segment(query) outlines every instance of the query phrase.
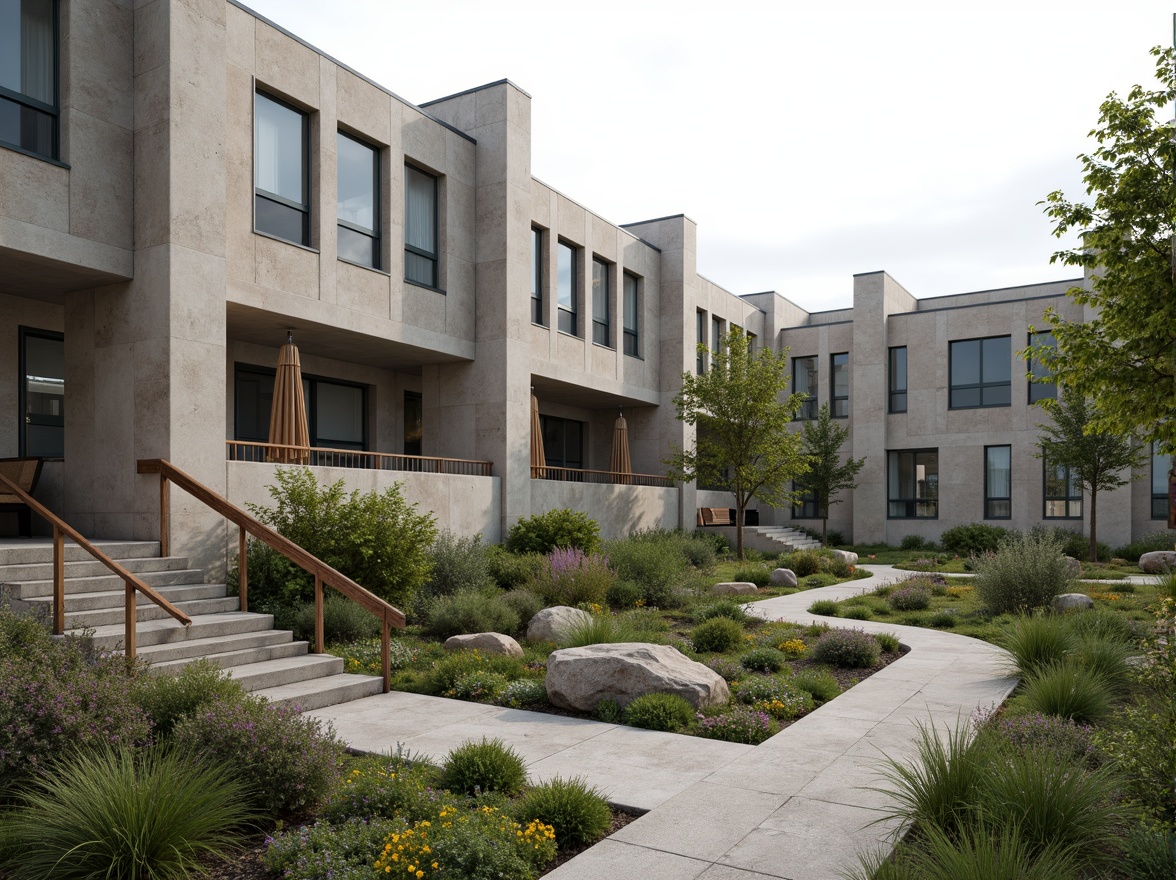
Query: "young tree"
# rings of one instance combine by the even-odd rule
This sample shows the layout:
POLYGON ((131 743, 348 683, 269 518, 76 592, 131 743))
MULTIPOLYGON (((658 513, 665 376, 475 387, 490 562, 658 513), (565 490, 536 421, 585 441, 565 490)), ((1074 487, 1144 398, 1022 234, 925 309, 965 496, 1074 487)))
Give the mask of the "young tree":
POLYGON ((841 460, 841 448, 849 436, 849 429, 833 422, 828 403, 821 405, 817 420, 805 422, 803 429, 803 450, 808 466, 808 472, 797 478, 798 484, 814 494, 822 523, 822 543, 827 546, 827 522, 830 506, 843 500, 832 498, 840 490, 856 488, 855 477, 864 465, 865 458, 841 460))
POLYGON ((1095 425, 1092 408, 1086 398, 1069 391, 1058 401, 1043 402, 1053 417, 1053 425, 1038 425, 1042 430, 1039 440, 1043 456, 1048 464, 1068 467, 1090 499, 1090 530, 1088 555, 1089 561, 1097 561, 1097 493, 1102 490, 1111 490, 1127 484, 1133 478, 1121 476, 1125 469, 1142 466, 1144 459, 1140 448, 1128 438, 1115 430, 1099 430, 1095 425))
POLYGON ((1176 450, 1176 419, 1172 419, 1176 384, 1176 217, 1176 141, 1172 127, 1156 115, 1168 115, 1176 96, 1176 51, 1154 48, 1158 89, 1133 87, 1125 99, 1111 92, 1100 108, 1099 126, 1090 133, 1099 146, 1092 153, 1079 156, 1092 204, 1070 201, 1059 191, 1052 192, 1043 203, 1058 238, 1076 230, 1083 236, 1079 247, 1054 254, 1051 261, 1084 269, 1090 280, 1090 289, 1072 288, 1067 295, 1089 309, 1084 321, 1068 322, 1051 310, 1046 315, 1058 347, 1034 347, 1030 354, 1063 380, 1071 394, 1094 401, 1091 424, 1096 431, 1133 435, 1143 441, 1158 441, 1165 452, 1176 450))
POLYGON ((731 328, 718 352, 711 352, 711 368, 701 375, 690 372, 683 374, 681 391, 674 398, 678 419, 697 428, 693 449, 677 449, 665 462, 673 479, 684 481, 696 480, 722 487, 736 495, 736 549, 739 560, 743 560, 743 521, 747 503, 753 496, 772 506, 781 507, 793 503, 792 480, 807 471, 799 434, 787 429, 804 396, 800 394, 786 396, 789 382, 787 348, 778 353, 765 346, 754 357, 749 350, 748 340, 740 328, 731 328))

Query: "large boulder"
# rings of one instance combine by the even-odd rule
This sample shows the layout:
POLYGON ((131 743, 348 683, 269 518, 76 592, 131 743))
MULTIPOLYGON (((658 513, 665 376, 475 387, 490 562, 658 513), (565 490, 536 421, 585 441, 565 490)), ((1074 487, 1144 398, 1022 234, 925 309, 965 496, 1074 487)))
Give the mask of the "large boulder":
POLYGON ((1073 557, 1067 555, 1063 557, 1068 573, 1074 577, 1078 577, 1081 573, 1081 565, 1080 561, 1073 557))
POLYGON ((839 559, 849 565, 856 566, 859 558, 857 553, 838 549, 830 549, 829 551, 835 558, 839 559))
POLYGON ((1159 574, 1171 569, 1176 569, 1176 551, 1152 551, 1143 554, 1139 560, 1139 566, 1141 570, 1147 573, 1159 574))
POLYGON ((754 583, 748 582, 724 582, 715 584, 710 588, 713 594, 726 596, 747 595, 751 595, 757 593, 758 589, 754 583))
POLYGON ((790 587, 794 588, 798 586, 798 579, 796 575, 792 570, 785 568, 777 568, 770 574, 770 583, 775 586, 782 587, 790 587))
POLYGON ((508 635, 491 632, 457 635, 448 638, 444 644, 444 648, 451 651, 472 650, 477 650, 483 654, 516 657, 524 657, 523 649, 516 640, 508 635))
POLYGON ((576 627, 590 622, 592 617, 588 612, 569 606, 554 606, 540 610, 529 622, 526 636, 528 641, 547 641, 558 642, 563 639, 576 627))
POLYGON ((1094 601, 1087 595, 1080 593, 1065 593, 1055 597, 1052 603, 1053 610, 1056 612, 1064 612, 1088 610, 1094 608, 1094 601))
POLYGON ((671 693, 682 697, 698 708, 727 703, 731 696, 723 678, 706 666, 691 660, 674 647, 642 643, 614 643, 559 650, 549 655, 547 662, 546 685, 549 700, 556 707, 593 712, 602 700, 613 700, 623 706, 640 696, 653 693, 671 693))

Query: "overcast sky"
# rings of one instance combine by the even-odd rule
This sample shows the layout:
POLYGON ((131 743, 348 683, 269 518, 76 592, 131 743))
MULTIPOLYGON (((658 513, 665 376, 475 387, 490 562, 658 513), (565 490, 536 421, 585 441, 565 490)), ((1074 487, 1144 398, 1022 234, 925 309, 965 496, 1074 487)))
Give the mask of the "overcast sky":
POLYGON ((601 0, 581 4, 524 0, 246 0, 246 5, 412 103, 420 103, 506 77, 532 95, 532 174, 616 224, 683 212, 697 222, 699 273, 737 294, 775 289, 810 311, 851 305, 852 274, 884 269, 920 297, 1075 277, 1075 271, 1048 262, 1059 245, 1037 203, 1053 190, 1083 196, 1077 153, 1090 149, 1087 137, 1107 93, 1154 82, 1150 46, 1172 43, 1172 5, 1158 0, 991 0, 983 4, 862 0, 792 2, 601 0))

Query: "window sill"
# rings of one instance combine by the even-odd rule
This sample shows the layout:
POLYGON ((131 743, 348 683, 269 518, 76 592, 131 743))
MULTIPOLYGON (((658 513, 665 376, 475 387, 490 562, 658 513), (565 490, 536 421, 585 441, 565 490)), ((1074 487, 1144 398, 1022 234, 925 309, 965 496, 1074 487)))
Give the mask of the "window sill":
POLYGON ((949 411, 959 411, 983 409, 1010 408, 1012 404, 1010 403, 1003 404, 980 405, 972 406, 949 406, 949 411))
POLYGON ((406 278, 403 282, 407 285, 431 291, 443 295, 447 295, 445 290, 434 286, 411 280, 406 278))
POLYGON ((578 336, 577 334, 569 333, 565 331, 561 330, 557 331, 559 335, 575 339, 582 342, 584 341, 582 337, 578 336))
POLYGON ((1083 521, 1083 516, 1069 517, 1055 517, 1043 516, 1042 519, 1052 521, 1083 521))
POLYGON ((534 321, 531 321, 531 325, 542 329, 546 330, 550 329, 548 325, 534 321))
POLYGON ((615 353, 616 351, 615 346, 609 345, 593 342, 593 347, 604 349, 615 353))
POLYGON ((0 142, 0 148, 24 155, 68 170, 71 169, 70 165, 60 160, 37 153, 6 142, 0 142))
POLYGON ((638 354, 630 354, 626 352, 624 356, 643 362, 646 359, 642 355, 638 354))
POLYGON ((340 257, 338 257, 336 261, 362 269, 387 277, 391 278, 391 273, 381 269, 363 264, 340 257))
POLYGON ((268 239, 295 247, 314 254, 320 254, 319 249, 256 229, 254 228, 254 234, 268 239))

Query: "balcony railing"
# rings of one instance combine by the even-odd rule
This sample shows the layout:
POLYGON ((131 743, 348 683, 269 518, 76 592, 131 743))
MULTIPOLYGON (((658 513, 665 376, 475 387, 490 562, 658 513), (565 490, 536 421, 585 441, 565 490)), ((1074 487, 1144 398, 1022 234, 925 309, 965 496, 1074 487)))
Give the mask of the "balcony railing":
POLYGON ((298 447, 246 441, 228 440, 226 444, 228 461, 263 462, 423 473, 480 476, 491 476, 492 461, 472 460, 310 447, 298 447))
POLYGON ((602 484, 613 484, 638 486, 673 487, 673 481, 667 476, 580 469, 548 466, 531 466, 531 475, 533 479, 602 484))

